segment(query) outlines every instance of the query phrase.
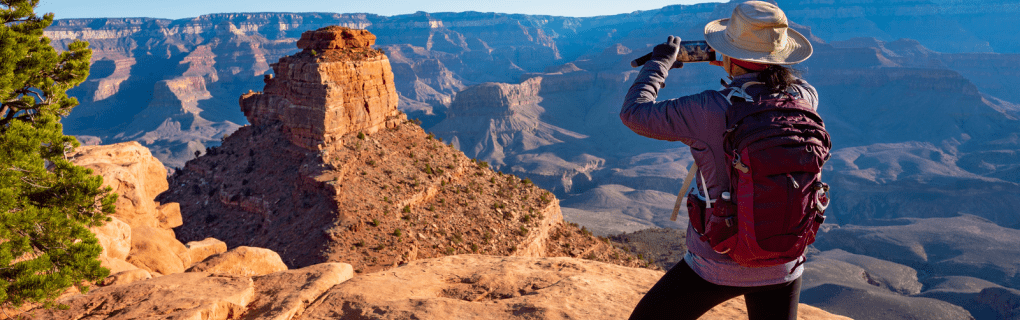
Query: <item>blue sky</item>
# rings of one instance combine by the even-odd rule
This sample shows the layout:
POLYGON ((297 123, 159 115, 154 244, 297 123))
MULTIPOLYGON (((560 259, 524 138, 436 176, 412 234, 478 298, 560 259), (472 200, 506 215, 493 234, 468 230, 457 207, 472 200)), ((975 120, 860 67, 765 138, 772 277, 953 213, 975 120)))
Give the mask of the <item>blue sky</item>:
POLYGON ((54 12, 57 18, 132 17, 150 17, 175 19, 199 16, 204 14, 230 12, 332 12, 347 13, 364 12, 385 15, 394 15, 412 13, 419 11, 434 12, 454 12, 469 11, 538 14, 579 17, 627 13, 639 10, 657 9, 668 5, 710 2, 723 2, 719 0, 652 0, 630 1, 538 0, 433 0, 361 0, 357 1, 317 0, 110 0, 96 1, 74 0, 41 0, 36 13, 54 12))

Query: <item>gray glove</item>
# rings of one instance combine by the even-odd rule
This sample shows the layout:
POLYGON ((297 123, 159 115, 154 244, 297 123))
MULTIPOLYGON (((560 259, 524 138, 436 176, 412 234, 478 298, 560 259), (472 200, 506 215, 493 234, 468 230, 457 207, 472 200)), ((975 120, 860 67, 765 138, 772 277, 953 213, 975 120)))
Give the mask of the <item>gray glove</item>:
POLYGON ((681 38, 669 35, 666 42, 655 46, 652 51, 651 60, 661 61, 673 68, 682 68, 683 62, 676 60, 681 48, 681 38))

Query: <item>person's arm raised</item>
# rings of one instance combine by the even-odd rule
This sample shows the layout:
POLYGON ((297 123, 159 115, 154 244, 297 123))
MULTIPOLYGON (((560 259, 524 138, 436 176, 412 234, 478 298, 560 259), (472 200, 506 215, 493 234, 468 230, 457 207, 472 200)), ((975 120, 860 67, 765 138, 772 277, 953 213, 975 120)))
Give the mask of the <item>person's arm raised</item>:
POLYGON ((703 94, 696 95, 662 101, 656 101, 658 92, 663 86, 669 70, 675 61, 676 54, 679 49, 680 38, 670 36, 667 42, 656 46, 652 55, 652 59, 645 63, 627 94, 620 113, 620 118, 625 125, 636 133, 651 138, 672 141, 685 140, 685 144, 693 141, 697 127, 697 118, 705 114, 699 110, 707 103, 703 94))

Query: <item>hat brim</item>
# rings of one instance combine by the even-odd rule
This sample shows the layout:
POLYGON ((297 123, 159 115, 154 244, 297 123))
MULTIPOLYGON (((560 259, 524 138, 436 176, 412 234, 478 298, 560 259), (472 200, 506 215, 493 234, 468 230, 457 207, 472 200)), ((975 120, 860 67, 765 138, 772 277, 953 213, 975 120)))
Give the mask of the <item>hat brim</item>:
POLYGON ((729 19, 720 19, 708 23, 705 28, 705 40, 715 51, 736 59, 766 64, 787 65, 797 64, 806 60, 813 54, 813 47, 806 37, 791 28, 786 29, 789 38, 785 47, 779 50, 771 52, 760 52, 743 49, 735 46, 726 39, 725 33, 728 25, 729 19))

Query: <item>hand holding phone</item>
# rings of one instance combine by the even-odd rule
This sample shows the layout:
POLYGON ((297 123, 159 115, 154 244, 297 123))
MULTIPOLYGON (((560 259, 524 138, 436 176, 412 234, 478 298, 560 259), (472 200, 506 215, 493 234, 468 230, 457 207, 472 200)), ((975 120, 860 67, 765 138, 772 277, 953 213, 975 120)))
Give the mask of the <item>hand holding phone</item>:
MULTIPOLYGON (((716 52, 703 40, 699 40, 695 41, 680 41, 680 49, 675 61, 682 63, 693 62, 708 62, 716 60, 716 52)), ((631 61, 631 67, 637 67, 642 65, 651 59, 652 53, 650 53, 631 61)))

